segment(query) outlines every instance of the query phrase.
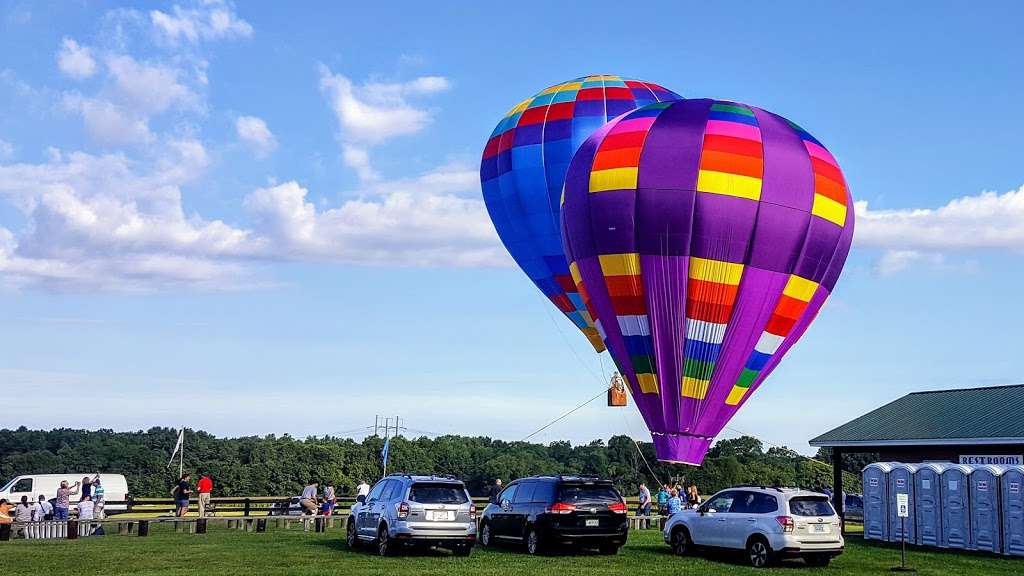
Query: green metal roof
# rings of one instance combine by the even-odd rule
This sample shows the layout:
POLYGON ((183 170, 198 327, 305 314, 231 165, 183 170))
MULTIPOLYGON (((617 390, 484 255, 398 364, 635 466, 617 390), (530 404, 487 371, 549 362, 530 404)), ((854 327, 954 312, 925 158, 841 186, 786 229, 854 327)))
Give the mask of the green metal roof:
POLYGON ((1024 444, 1024 384, 1017 385, 919 392, 909 394, 819 436, 810 441, 811 446, 838 447, 857 446, 956 445, 985 444, 1024 444))

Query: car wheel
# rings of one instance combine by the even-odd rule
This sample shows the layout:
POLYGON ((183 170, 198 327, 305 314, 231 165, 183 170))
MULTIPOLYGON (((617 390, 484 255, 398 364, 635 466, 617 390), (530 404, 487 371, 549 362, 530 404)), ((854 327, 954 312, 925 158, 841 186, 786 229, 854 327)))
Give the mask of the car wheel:
POLYGON ((762 537, 755 537, 750 540, 747 546, 747 557, 750 565, 756 568, 762 568, 771 564, 773 559, 773 552, 767 541, 762 537))
POLYGON ((377 547, 378 556, 393 556, 395 551, 395 546, 391 541, 387 528, 383 526, 378 530, 377 547))
POLYGON ((533 555, 537 555, 543 553, 543 547, 539 535, 535 529, 531 528, 528 531, 526 539, 526 549, 528 554, 533 555))
POLYGON ((467 557, 471 555, 472 550, 472 546, 468 544, 462 544, 456 546, 452 549, 453 555, 459 557, 467 557))
POLYGON ((486 548, 492 546, 492 537, 490 528, 489 523, 485 522, 481 524, 480 533, 480 538, 479 540, 482 547, 486 548))
POLYGON ((811 556, 808 556, 804 558, 806 564, 810 566, 817 567, 827 567, 830 563, 832 558, 827 555, 815 555, 811 556))
POLYGON ((619 547, 617 544, 609 543, 607 544, 603 544, 599 546, 599 553, 602 555, 615 555, 619 552, 619 547))
POLYGON ((350 549, 359 549, 360 541, 357 534, 355 523, 354 521, 349 521, 347 526, 346 535, 346 540, 347 544, 350 549))
POLYGON ((674 554, 681 556, 683 556, 689 553, 691 546, 691 540, 688 532, 686 528, 682 526, 673 529, 671 536, 671 547, 674 554))

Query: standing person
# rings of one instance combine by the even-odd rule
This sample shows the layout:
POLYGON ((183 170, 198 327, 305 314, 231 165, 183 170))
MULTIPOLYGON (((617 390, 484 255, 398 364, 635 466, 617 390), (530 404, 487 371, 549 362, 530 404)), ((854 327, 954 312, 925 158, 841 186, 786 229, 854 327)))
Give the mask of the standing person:
POLYGON ((323 497, 323 502, 321 507, 321 511, 324 516, 331 516, 336 503, 336 494, 333 482, 328 481, 325 486, 323 497))
POLYGON ((669 516, 673 515, 679 512, 683 509, 683 503, 679 495, 679 492, 675 489, 671 489, 666 506, 666 511, 669 516))
POLYGON ((10 515, 10 511, 12 507, 9 503, 7 499, 0 498, 0 524, 12 524, 13 520, 10 515))
POLYGON ((49 520, 53 519, 53 506, 46 500, 45 496, 41 494, 38 498, 38 501, 35 505, 35 517, 36 521, 49 520))
POLYGON ((299 502, 304 514, 313 515, 317 513, 318 506, 317 505, 317 494, 319 485, 318 481, 313 480, 304 488, 301 494, 299 502))
POLYGON ((494 484, 490 487, 488 495, 490 503, 499 504, 501 503, 498 500, 500 494, 502 490, 502 481, 500 478, 495 480, 494 484))
POLYGON ((644 516, 649 516, 651 509, 651 494, 649 489, 645 483, 639 483, 639 503, 637 511, 637 515, 644 516))
POLYGON ((187 472, 180 479, 171 493, 175 501, 176 507, 175 515, 178 517, 183 517, 187 514, 189 506, 189 499, 192 491, 190 485, 190 476, 187 472))
POLYGON ((92 480, 87 477, 83 477, 81 484, 81 492, 80 501, 86 497, 92 497, 92 480))
POLYGON ((197 483, 198 497, 199 515, 201 517, 206 517, 208 507, 209 507, 211 495, 213 487, 213 481, 207 474, 203 474, 199 481, 197 483))
MULTIPOLYGON (((28 496, 23 495, 20 502, 15 509, 14 518, 15 522, 20 523, 29 523, 33 521, 33 507, 29 502, 28 496)), ((27 537, 24 526, 17 529, 16 537, 27 537)))
POLYGON ((687 491, 687 503, 690 508, 696 508, 701 504, 701 500, 698 491, 697 487, 695 485, 691 485, 687 491))
POLYGON ((100 520, 104 520, 105 492, 104 488, 102 485, 98 473, 92 482, 92 499, 95 508, 94 515, 95 519, 100 520))
POLYGON ((669 491, 668 485, 662 485, 656 495, 656 500, 659 507, 659 514, 663 516, 666 515, 667 509, 667 503, 670 496, 669 491))
POLYGON ((358 503, 364 503, 367 496, 370 490, 370 486, 365 480, 361 480, 359 485, 357 487, 357 495, 356 499, 358 503))
POLYGON ((74 490, 70 489, 66 480, 61 482, 60 487, 56 493, 56 501, 54 505, 54 520, 69 520, 70 497, 78 493, 79 482, 76 482, 74 490))

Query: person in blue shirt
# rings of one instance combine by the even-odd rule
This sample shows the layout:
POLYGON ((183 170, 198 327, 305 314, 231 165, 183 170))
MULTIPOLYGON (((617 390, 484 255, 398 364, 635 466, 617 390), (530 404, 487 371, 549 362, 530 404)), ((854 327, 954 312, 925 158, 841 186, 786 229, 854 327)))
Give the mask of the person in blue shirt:
POLYGON ((682 509, 682 502, 679 497, 677 492, 674 488, 671 492, 670 497, 667 502, 667 514, 670 516, 681 511, 682 509))
POLYGON ((667 513, 667 503, 670 497, 667 486, 662 485, 656 495, 656 499, 659 509, 659 514, 664 515, 667 513))

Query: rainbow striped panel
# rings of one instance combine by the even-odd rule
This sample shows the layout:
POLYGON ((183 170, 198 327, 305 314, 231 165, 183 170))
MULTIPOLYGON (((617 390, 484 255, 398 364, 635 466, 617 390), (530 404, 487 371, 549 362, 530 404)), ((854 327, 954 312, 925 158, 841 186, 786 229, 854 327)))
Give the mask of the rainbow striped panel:
POLYGON ((790 126, 799 134, 810 157, 814 176, 814 197, 812 209, 812 215, 820 217, 841 227, 845 224, 848 207, 848 192, 844 177, 833 155, 819 142, 805 130, 789 121, 790 126))
POLYGON ((646 136, 657 117, 669 103, 650 105, 642 111, 635 112, 616 124, 602 141, 594 158, 590 174, 589 192, 598 192, 636 188, 640 154, 646 136))
POLYGON ((630 362, 637 376, 638 382, 642 393, 658 393, 659 387, 655 366, 654 347, 650 332, 645 293, 641 275, 639 255, 635 253, 627 254, 605 254, 598 257, 614 313, 616 323, 623 337, 630 362))
POLYGON ((593 75, 575 79, 552 86, 519 103, 506 113, 492 133, 483 151, 480 171, 484 200, 495 229, 511 256, 547 298, 581 330, 598 352, 605 348, 595 327, 593 314, 588 310, 569 269, 569 263, 562 246, 560 224, 561 196, 566 173, 573 155, 587 138, 611 119, 649 104, 680 99, 678 95, 658 85, 612 75, 593 75))
POLYGON ((739 404, 762 370, 778 349, 805 311, 811 299, 818 288, 817 283, 795 275, 790 275, 786 285, 776 304, 766 327, 760 336, 739 377, 726 399, 726 404, 733 405, 739 404))
POLYGON ((683 352, 684 362, 681 386, 682 397, 701 399, 705 397, 719 356, 727 325, 732 314, 744 268, 743 264, 692 257, 689 260, 689 269, 686 296, 686 323, 687 333, 683 352))
POLYGON ((744 105, 726 102, 717 102, 712 104, 705 129, 697 186, 697 191, 740 197, 756 201, 760 199, 764 166, 763 146, 759 126, 752 110, 744 105))

